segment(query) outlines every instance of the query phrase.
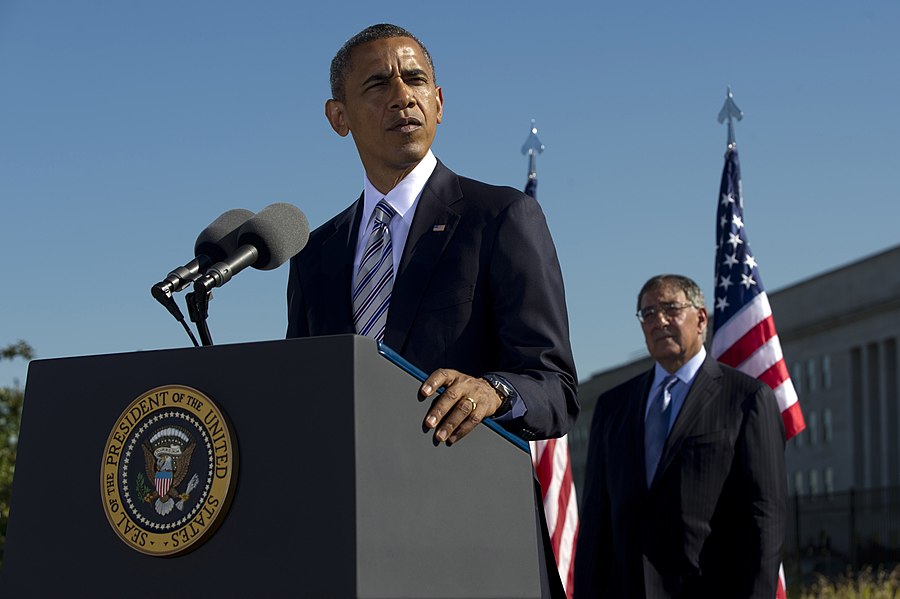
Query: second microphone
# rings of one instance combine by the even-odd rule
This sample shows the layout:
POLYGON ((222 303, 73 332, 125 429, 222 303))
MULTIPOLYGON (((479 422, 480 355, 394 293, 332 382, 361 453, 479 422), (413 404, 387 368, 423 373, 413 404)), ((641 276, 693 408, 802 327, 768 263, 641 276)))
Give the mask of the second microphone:
POLYGON ((194 284, 195 292, 207 292, 213 288, 220 287, 229 281, 234 275, 248 267, 264 270, 275 269, 302 250, 309 238, 309 224, 304 214, 297 208, 291 204, 280 202, 271 204, 253 216, 240 227, 237 238, 237 249, 226 259, 212 265, 194 284))

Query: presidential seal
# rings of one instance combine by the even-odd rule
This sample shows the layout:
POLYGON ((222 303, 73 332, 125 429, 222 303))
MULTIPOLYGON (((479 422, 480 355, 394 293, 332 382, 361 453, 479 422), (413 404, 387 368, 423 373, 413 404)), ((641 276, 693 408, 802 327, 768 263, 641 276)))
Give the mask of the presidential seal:
POLYGON ((106 442, 101 469, 101 494, 105 513, 111 526, 126 544, 139 552, 156 556, 172 556, 196 547, 210 536, 221 522, 231 501, 237 477, 237 450, 233 434, 222 412, 209 397, 190 387, 173 385, 156 388, 141 395, 128 406, 115 424, 106 442))

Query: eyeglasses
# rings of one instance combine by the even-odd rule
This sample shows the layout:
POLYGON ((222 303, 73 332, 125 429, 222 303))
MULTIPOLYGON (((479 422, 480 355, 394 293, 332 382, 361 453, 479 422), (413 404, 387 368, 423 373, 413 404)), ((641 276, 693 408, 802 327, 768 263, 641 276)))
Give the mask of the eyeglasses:
POLYGON ((689 302, 683 303, 673 302, 670 303, 665 303, 654 306, 649 306, 638 310, 636 313, 637 318, 642 324, 652 319, 658 314, 662 313, 669 319, 676 317, 683 310, 694 305, 689 302))

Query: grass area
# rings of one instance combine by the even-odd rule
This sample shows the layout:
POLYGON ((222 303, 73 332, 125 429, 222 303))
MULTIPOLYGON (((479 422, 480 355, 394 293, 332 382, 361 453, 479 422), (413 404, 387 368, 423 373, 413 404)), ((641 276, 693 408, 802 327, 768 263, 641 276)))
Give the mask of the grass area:
POLYGON ((791 599, 900 599, 900 567, 896 567, 891 570, 886 570, 882 568, 874 569, 869 567, 856 574, 849 573, 841 576, 836 580, 830 580, 822 576, 808 589, 797 589, 798 593, 789 592, 791 599))

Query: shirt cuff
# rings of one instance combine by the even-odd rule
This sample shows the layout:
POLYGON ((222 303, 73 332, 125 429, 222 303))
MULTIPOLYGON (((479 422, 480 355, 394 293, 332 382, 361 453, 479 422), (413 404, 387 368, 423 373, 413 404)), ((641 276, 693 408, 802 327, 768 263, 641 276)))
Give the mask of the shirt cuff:
POLYGON ((507 378, 495 373, 489 373, 494 377, 500 380, 514 391, 511 401, 511 408, 504 414, 498 417, 490 419, 501 423, 511 421, 517 418, 523 417, 527 412, 527 407, 521 397, 516 388, 511 384, 507 378))

